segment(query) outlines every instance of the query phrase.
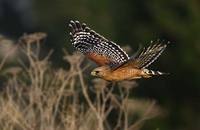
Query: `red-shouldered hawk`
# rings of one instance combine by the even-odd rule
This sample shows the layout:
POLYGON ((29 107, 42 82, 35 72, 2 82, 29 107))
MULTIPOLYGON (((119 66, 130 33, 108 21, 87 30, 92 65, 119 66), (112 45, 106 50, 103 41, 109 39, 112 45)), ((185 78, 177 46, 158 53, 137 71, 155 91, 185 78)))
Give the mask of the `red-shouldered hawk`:
POLYGON ((121 49, 120 46, 113 42, 109 40, 108 40, 88 27, 85 23, 80 24, 80 22, 78 21, 70 21, 69 27, 71 28, 70 37, 71 35, 71 41, 74 47, 85 55, 90 59, 98 64, 100 67, 95 68, 91 73, 91 75, 110 81, 133 80, 131 79, 147 78, 151 77, 155 75, 160 75, 167 74, 159 71, 154 71, 147 69, 146 68, 158 58, 167 46, 169 42, 166 44, 161 41, 158 40, 154 45, 152 41, 152 43, 149 47, 145 48, 139 53, 133 57, 129 57, 126 53, 126 52, 121 49))

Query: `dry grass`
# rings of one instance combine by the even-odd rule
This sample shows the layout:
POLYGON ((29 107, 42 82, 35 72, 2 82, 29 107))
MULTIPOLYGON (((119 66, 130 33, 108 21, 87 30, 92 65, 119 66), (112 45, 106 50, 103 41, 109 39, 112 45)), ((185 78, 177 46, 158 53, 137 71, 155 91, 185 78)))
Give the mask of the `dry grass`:
POLYGON ((52 51, 44 58, 40 58, 40 41, 46 37, 46 34, 42 33, 33 33, 35 34, 26 35, 20 38, 18 45, 14 48, 23 53, 27 59, 28 63, 24 63, 24 60, 19 60, 20 66, 16 67, 12 67, 5 69, 6 64, 5 62, 9 55, 2 60, 1 73, 2 71, 1 77, 6 77, 6 80, 1 82, 0 103, 0 129, 3 130, 117 130, 121 129, 126 130, 136 130, 140 129, 145 120, 149 119, 157 115, 160 111, 159 107, 155 105, 155 101, 145 101, 129 98, 129 94, 137 85, 137 83, 133 81, 128 81, 117 84, 110 84, 100 79, 95 79, 91 82, 85 80, 86 75, 84 75, 83 71, 87 70, 88 65, 81 66, 84 60, 83 56, 77 53, 70 55, 66 53, 63 59, 70 64, 70 69, 66 70, 61 68, 57 69, 52 68, 49 58, 52 53, 52 51))

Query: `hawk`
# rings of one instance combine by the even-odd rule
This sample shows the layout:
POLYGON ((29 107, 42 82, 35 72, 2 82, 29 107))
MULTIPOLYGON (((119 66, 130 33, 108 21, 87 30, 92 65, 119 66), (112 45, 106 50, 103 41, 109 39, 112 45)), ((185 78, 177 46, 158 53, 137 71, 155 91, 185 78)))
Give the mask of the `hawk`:
POLYGON ((147 67, 157 59, 165 49, 166 48, 168 43, 164 43, 163 41, 158 40, 155 42, 151 42, 151 45, 143 49, 135 55, 131 57, 128 56, 125 51, 122 50, 119 45, 105 38, 101 35, 97 33, 93 30, 88 27, 85 23, 81 23, 78 21, 73 21, 71 20, 69 24, 70 29, 71 27, 70 36, 70 40, 72 44, 77 50, 81 52, 87 57, 96 63, 99 67, 95 68, 91 73, 91 75, 101 78, 108 81, 115 81, 130 80, 144 78, 149 78, 153 76, 157 76, 167 74, 159 71, 155 71, 147 69, 147 67))

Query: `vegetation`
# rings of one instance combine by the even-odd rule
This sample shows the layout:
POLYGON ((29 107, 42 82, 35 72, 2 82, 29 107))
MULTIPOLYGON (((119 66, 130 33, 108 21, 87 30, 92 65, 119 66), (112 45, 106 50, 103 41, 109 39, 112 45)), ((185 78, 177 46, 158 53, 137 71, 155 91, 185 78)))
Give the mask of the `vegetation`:
MULTIPOLYGON (((26 86, 31 86, 31 80, 27 72, 25 77, 26 68, 30 69, 30 62, 22 48, 22 44, 14 41, 24 33, 28 33, 38 31, 47 32, 48 36, 40 45, 40 60, 46 57, 51 49, 54 50, 47 62, 49 68, 44 73, 50 75, 56 75, 51 70, 56 72, 61 68, 68 72, 70 69, 69 61, 66 59, 63 60, 63 56, 70 55, 61 50, 64 48, 71 54, 75 50, 69 40, 69 30, 68 25, 70 20, 77 20, 84 22, 98 33, 122 46, 128 46, 133 50, 128 54, 133 55, 141 44, 143 46, 149 45, 151 40, 162 39, 171 43, 166 50, 150 68, 154 70, 158 70, 171 73, 165 77, 159 77, 142 80, 137 80, 138 87, 134 87, 130 90, 129 99, 138 100, 155 100, 157 104, 162 108, 162 116, 146 121, 141 128, 143 130, 200 130, 200 102, 200 84, 199 80, 200 74, 200 20, 200 4, 198 0, 107 0, 58 0, 54 1, 44 0, 2 0, 0 3, 0 35, 5 35, 8 39, 0 36, 0 57, 2 58, 0 63, 0 87, 3 91, 8 85, 8 80, 14 79, 12 74, 8 74, 10 70, 14 69, 16 73, 20 72, 17 76, 17 80, 22 80, 26 86)), ((81 64, 80 68, 86 68, 82 72, 84 80, 84 84, 86 87, 93 104, 95 104, 95 94, 92 88, 94 88, 93 77, 89 76, 89 72, 95 65, 91 63, 87 64, 90 60, 83 60, 81 64)), ((87 102, 84 97, 79 80, 79 74, 75 75, 76 92, 79 92, 79 96, 80 102, 89 107, 87 102)), ((116 118, 116 114, 115 108, 107 119, 114 128, 111 120, 116 118)), ((138 115, 129 117, 129 125, 135 122, 138 115)), ((112 93, 116 95, 120 95, 117 84, 112 93)), ((31 44, 34 48, 38 44, 31 44)), ((112 88, 110 84, 107 88, 112 88)))
MULTIPOLYGON (((117 86, 100 79, 94 79, 90 87, 84 78, 88 76, 82 73, 87 70, 89 64, 83 65, 84 57, 77 53, 70 55, 65 52, 64 60, 70 64, 70 69, 60 68, 55 69, 51 67, 50 58, 52 51, 49 52, 48 55, 41 58, 40 54, 41 48, 41 40, 45 38, 47 34, 41 33, 31 34, 22 36, 19 40, 17 45, 13 48, 23 53, 23 60, 20 61, 21 57, 17 57, 19 62, 18 66, 7 67, 6 69, 2 66, 1 71, 3 72, 1 78, 5 77, 0 94, 0 130, 65 130, 67 129, 72 130, 116 130, 120 129, 127 130, 139 130, 144 122, 160 114, 161 110, 155 103, 155 101, 140 100, 133 98, 129 98, 129 94, 137 85, 135 81, 126 81, 121 83, 117 86), (109 116, 117 116, 110 120, 109 116)), ((8 57, 1 61, 5 61, 10 55, 8 57)), ((4 62, 3 65, 7 65, 4 62)))

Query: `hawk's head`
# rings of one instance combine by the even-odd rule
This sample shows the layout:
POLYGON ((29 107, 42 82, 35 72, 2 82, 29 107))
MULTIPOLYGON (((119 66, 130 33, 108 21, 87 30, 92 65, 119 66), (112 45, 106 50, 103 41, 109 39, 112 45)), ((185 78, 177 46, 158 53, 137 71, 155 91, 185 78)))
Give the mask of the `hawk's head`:
POLYGON ((102 78, 109 74, 111 71, 110 67, 108 66, 100 66, 102 67, 95 68, 91 73, 92 76, 101 77, 102 78))

